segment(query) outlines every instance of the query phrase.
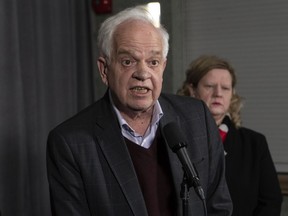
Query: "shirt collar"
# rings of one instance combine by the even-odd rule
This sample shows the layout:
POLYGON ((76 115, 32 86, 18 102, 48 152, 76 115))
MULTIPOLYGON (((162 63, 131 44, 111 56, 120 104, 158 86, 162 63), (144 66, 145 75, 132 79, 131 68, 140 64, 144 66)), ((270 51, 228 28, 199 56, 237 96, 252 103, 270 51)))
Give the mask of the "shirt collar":
MULTIPOLYGON (((135 131, 133 130, 122 116, 119 110, 118 109, 115 105, 112 98, 110 91, 109 92, 109 98, 115 112, 117 116, 119 123, 122 126, 120 127, 126 129, 124 130, 129 130, 131 134, 131 132, 135 133, 135 131)), ((151 122, 151 125, 158 125, 160 120, 164 114, 163 113, 161 106, 158 100, 157 100, 154 106, 153 110, 153 114, 151 122)))

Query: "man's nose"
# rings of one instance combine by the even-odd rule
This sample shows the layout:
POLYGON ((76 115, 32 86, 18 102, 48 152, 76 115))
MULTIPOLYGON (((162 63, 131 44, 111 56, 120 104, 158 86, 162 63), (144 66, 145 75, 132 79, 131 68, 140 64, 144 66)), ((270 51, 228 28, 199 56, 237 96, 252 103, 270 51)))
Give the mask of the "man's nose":
POLYGON ((151 77, 151 75, 149 71, 150 68, 144 63, 139 63, 137 67, 137 69, 133 74, 133 78, 143 81, 151 77))

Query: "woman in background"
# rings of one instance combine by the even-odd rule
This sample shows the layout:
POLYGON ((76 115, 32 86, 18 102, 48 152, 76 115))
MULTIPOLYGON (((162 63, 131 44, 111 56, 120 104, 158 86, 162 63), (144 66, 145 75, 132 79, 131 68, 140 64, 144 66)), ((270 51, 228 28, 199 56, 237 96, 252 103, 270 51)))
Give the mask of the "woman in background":
POLYGON ((225 152, 226 164, 226 179, 233 203, 233 216, 279 216, 281 212, 282 197, 278 179, 265 136, 250 129, 241 126, 241 122, 240 111, 242 107, 242 99, 236 92, 235 88, 236 84, 236 76, 233 68, 227 61, 216 56, 201 56, 190 64, 189 68, 186 72, 186 78, 181 89, 177 93, 181 95, 191 96, 202 100, 206 103, 218 126, 223 143, 225 152))

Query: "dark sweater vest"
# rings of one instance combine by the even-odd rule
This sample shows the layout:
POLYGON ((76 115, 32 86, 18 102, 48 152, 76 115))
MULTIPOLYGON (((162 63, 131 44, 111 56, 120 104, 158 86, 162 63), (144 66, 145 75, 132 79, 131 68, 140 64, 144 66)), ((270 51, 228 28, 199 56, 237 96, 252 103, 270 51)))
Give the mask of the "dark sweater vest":
POLYGON ((134 166, 138 179, 144 198, 149 216, 169 216, 176 215, 176 205, 174 188, 172 180, 171 171, 169 162, 168 158, 168 154, 163 139, 158 131, 155 138, 152 144, 149 149, 144 148, 136 144, 125 138, 126 143, 130 153, 134 166))

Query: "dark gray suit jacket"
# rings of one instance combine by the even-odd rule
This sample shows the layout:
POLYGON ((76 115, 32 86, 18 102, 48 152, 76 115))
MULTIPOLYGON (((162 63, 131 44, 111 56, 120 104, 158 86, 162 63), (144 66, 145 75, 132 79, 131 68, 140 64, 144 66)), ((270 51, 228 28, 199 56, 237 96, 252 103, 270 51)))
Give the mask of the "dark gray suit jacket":
MULTIPOLYGON (((47 156, 48 177, 50 188, 51 203, 53 215, 68 216, 77 215, 82 216, 95 215, 112 216, 116 215, 135 216, 148 216, 144 200, 131 159, 119 127, 118 122, 109 100, 108 93, 103 98, 60 125, 50 132, 48 139, 47 156)), ((178 121, 187 139, 187 149, 192 162, 196 165, 199 175, 200 181, 205 193, 208 211, 208 215, 222 216, 231 215, 232 205, 225 179, 224 160, 223 150, 217 127, 204 103, 189 97, 184 97, 173 95, 162 94, 159 99, 164 115, 160 121, 160 128, 172 121, 178 121)), ((183 177, 182 167, 175 153, 168 149, 169 158, 177 197, 177 203, 178 215, 182 215, 182 201, 180 197, 180 187, 183 177)), ((202 203, 191 188, 189 202, 189 215, 204 216, 202 203)))

